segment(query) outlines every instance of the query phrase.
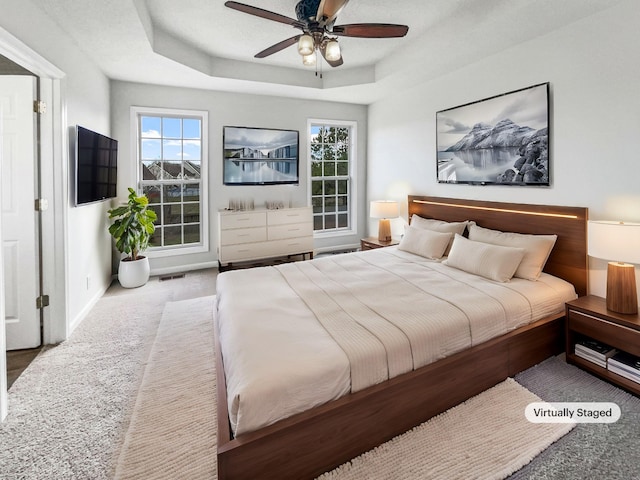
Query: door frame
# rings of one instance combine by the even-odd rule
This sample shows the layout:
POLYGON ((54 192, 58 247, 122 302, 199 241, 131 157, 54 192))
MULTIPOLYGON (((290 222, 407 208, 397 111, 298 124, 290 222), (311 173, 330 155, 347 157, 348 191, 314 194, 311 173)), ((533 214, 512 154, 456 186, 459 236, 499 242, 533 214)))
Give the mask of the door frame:
MULTIPOLYGON (((68 337, 69 325, 67 309, 68 297, 67 261, 68 257, 67 226, 69 176, 68 155, 68 139, 66 133, 65 73, 0 26, 0 54, 33 73, 39 78, 39 99, 47 104, 47 112, 40 117, 40 140, 41 160, 40 181, 41 197, 48 200, 49 206, 48 210, 40 214, 42 219, 41 235, 44 247, 42 270, 42 279, 43 291, 50 296, 50 306, 43 310, 43 344, 59 343, 68 337)), ((6 348, 4 339, 5 323, 4 315, 0 315, 0 328, 3 332, 0 336, 0 421, 4 420, 7 413, 6 348)), ((0 276, 3 271, 2 257, 0 255, 0 276)))

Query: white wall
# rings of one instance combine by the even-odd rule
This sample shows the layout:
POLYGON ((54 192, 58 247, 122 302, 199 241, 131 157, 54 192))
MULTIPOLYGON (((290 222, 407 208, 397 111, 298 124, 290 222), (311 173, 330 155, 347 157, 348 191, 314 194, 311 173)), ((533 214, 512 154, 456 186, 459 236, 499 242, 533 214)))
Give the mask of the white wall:
MULTIPOLYGON (((110 115, 109 82, 105 75, 81 52, 74 41, 42 12, 28 0, 1 0, 0 26, 65 73, 61 85, 66 128, 78 124, 109 135, 110 115)), ((69 198, 62 207, 62 212, 50 209, 47 215, 62 214, 66 217, 66 239, 68 256, 65 261, 67 280, 67 317, 64 321, 67 325, 66 331, 57 328, 58 335, 53 341, 60 341, 83 317, 91 306, 107 288, 111 280, 111 265, 110 261, 111 241, 107 231, 106 210, 108 206, 107 202, 78 208, 73 207, 69 198), (87 286, 87 276, 91 280, 87 286)), ((70 174, 68 149, 65 144, 63 166, 68 174, 62 185, 55 185, 55 192, 65 191, 66 196, 70 197, 68 180, 70 174)), ((50 247, 54 242, 50 239, 45 239, 45 253, 52 253, 50 247)), ((55 255, 62 255, 64 245, 56 244, 55 255)), ((45 151, 43 162, 52 161, 45 151)), ((51 182, 51 178, 44 178, 43 182, 51 182)))
MULTIPOLYGON (((368 199, 393 198, 404 201, 405 220, 396 220, 394 228, 399 233, 406 218, 406 194, 417 194, 538 204, 555 204, 589 207, 591 219, 640 221, 640 65, 637 58, 640 39, 640 11, 635 0, 631 0, 549 34, 488 57, 389 97, 370 106, 369 125, 368 199), (551 102, 551 187, 525 187, 445 185, 437 183, 435 162, 436 142, 435 112, 542 82, 550 82, 551 102)), ((590 293, 605 296, 606 262, 591 259, 590 293)))
POLYGON ((216 211, 227 206, 230 198, 253 198, 256 206, 263 205, 265 200, 282 200, 294 206, 304 206, 309 204, 307 180, 308 176, 307 139, 307 118, 357 121, 358 135, 357 155, 358 159, 358 174, 363 183, 358 191, 360 212, 358 226, 358 234, 331 240, 325 239, 315 241, 315 248, 321 248, 331 245, 358 244, 360 237, 366 228, 364 199, 365 191, 364 185, 366 158, 367 107, 360 105, 291 99, 150 85, 113 81, 112 86, 111 100, 112 110, 112 132, 119 141, 118 189, 121 198, 125 199, 127 186, 135 187, 135 158, 132 159, 130 127, 130 106, 159 107, 209 111, 209 183, 210 249, 208 253, 159 258, 151 258, 152 273, 206 266, 216 261, 217 224, 216 211), (222 182, 222 138, 224 125, 298 130, 300 134, 300 184, 296 186, 224 186, 222 182))

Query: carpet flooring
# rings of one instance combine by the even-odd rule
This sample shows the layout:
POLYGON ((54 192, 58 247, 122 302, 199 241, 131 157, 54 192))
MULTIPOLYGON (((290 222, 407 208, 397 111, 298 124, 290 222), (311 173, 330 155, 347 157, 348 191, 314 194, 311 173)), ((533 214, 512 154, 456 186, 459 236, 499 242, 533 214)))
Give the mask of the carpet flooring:
MULTIPOLYGON (((0 426, 0 479, 113 479, 129 427, 135 425, 134 410, 139 391, 143 392, 145 366, 151 357, 166 303, 215 295, 215 274, 203 272, 164 282, 155 280, 140 289, 128 290, 115 286, 110 289, 66 342, 45 348, 9 389, 9 416, 0 426)), ((640 479, 640 399, 565 363, 561 358, 554 357, 516 376, 516 381, 542 399, 548 401, 614 401, 622 408, 622 418, 615 424, 580 424, 508 478, 515 480, 532 479, 640 479)), ((203 457, 196 455, 188 458, 191 463, 204 462, 203 457)))

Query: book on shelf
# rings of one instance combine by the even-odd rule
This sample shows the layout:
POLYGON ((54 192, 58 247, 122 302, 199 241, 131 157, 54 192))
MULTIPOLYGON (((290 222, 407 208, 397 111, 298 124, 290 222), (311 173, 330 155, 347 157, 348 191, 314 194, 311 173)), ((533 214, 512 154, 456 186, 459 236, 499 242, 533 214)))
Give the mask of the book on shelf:
POLYGON ((607 361, 596 357, 588 353, 581 351, 576 348, 575 351, 575 355, 586 360, 598 365, 604 368, 607 368, 607 361))
POLYGON ((575 355, 593 362, 606 369, 608 359, 618 353, 616 349, 606 344, 587 338, 578 339, 574 348, 575 355))
POLYGON ((609 363, 608 368, 609 371, 616 374, 638 383, 640 384, 640 374, 633 373, 627 370, 621 368, 614 364, 609 363))
POLYGON ((626 352, 619 352, 609 359, 609 364, 617 368, 625 371, 640 378, 640 357, 632 355, 626 352))

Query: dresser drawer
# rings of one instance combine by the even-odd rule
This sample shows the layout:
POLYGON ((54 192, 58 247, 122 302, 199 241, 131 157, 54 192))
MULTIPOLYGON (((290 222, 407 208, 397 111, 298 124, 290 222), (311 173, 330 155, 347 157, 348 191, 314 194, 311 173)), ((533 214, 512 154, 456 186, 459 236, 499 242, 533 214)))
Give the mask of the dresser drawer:
POLYGON ((268 229, 268 240, 276 240, 300 237, 311 236, 313 233, 313 224, 309 222, 310 223, 301 223, 284 225, 270 226, 268 229))
POLYGON ((313 239, 309 237, 302 237, 298 238, 272 241, 267 242, 269 255, 274 256, 295 254, 311 252, 313 251, 313 239))
POLYGON ((640 332, 630 328, 601 319, 595 316, 571 309, 569 309, 568 320, 568 328, 573 331, 584 335, 623 350, 634 355, 640 356, 640 332))
POLYGON ((310 206, 303 208, 284 209, 276 210, 270 210, 267 212, 268 218, 267 222, 269 226, 290 224, 297 223, 304 223, 312 221, 312 215, 310 206))
POLYGON ((241 244, 257 242, 263 242, 267 240, 267 232, 266 227, 257 227, 255 228, 239 228, 222 230, 220 233, 220 244, 224 246, 227 245, 241 244))
POLYGON ((239 228, 256 227, 266 226, 266 216, 265 212, 244 212, 240 213, 236 213, 220 214, 220 229, 223 230, 239 228))

